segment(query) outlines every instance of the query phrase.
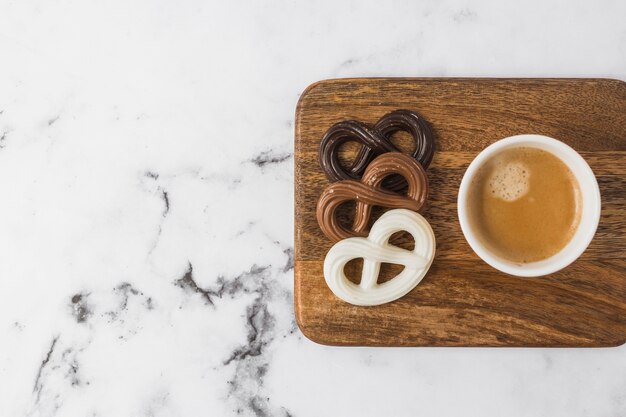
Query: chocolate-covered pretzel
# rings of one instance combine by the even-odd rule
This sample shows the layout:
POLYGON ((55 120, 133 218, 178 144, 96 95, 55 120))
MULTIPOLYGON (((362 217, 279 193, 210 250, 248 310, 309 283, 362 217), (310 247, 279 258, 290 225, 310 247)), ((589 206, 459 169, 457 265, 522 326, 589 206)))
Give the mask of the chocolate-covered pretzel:
POLYGON ((428 183, 426 174, 420 163, 410 156, 397 152, 389 152, 379 156, 370 163, 360 181, 354 180, 342 180, 329 185, 323 192, 318 201, 316 214, 319 225, 324 234, 331 240, 336 241, 350 237, 367 235, 373 206, 380 206, 388 208, 403 208, 415 211, 421 210, 428 195, 428 183), (352 228, 348 229, 340 224, 337 215, 337 210, 340 205, 351 200, 356 202, 356 212, 352 228), (385 190, 382 185, 383 181, 391 175, 400 175, 408 185, 407 196, 385 190))
MULTIPOLYGON (((432 159, 434 151, 434 140, 432 132, 427 122, 418 114, 409 110, 397 110, 384 115, 372 128, 364 123, 353 120, 340 122, 332 126, 324 135, 320 144, 319 157, 319 162, 327 177, 332 182, 343 180, 357 180, 361 178, 367 166, 376 156, 388 152, 401 152, 391 141, 391 136, 398 131, 409 132, 415 141, 416 146, 411 156, 421 164, 424 169, 428 167, 432 159), (356 157, 351 166, 347 168, 341 165, 339 158, 339 149, 341 145, 350 141, 360 142, 361 146, 356 157)), ((407 182, 400 177, 394 176, 385 181, 384 188, 389 190, 398 191, 406 188, 407 182)))

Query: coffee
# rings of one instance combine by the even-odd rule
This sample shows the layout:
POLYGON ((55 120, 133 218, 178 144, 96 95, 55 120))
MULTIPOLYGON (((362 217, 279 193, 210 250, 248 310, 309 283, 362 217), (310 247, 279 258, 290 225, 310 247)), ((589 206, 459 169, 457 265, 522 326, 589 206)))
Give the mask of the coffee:
POLYGON ((519 147, 504 150, 491 158, 480 168, 472 180, 468 190, 467 209, 470 226, 483 245, 496 255, 506 260, 519 263, 526 263, 538 261, 548 258, 557 253, 566 246, 573 236, 579 224, 582 207, 580 188, 577 180, 565 163, 551 153, 540 149, 528 147, 519 147))

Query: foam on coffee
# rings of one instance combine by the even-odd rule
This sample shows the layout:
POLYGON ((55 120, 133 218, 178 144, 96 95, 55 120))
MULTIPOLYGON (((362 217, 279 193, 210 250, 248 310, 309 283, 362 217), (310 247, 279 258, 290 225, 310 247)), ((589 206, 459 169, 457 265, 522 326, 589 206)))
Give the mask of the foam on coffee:
POLYGON ((509 202, 517 200, 526 194, 529 188, 529 168, 524 164, 518 161, 507 162, 499 161, 495 165, 487 183, 492 194, 496 197, 509 202))

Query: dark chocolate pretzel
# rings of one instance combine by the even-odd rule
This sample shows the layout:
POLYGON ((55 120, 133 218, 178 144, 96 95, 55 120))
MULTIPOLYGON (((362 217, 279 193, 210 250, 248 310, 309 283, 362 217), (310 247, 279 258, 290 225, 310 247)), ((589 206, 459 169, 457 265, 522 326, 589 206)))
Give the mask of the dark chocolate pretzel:
MULTIPOLYGON (((401 152, 393 144, 390 139, 393 134, 399 131, 407 132, 414 138, 416 146, 411 155, 425 169, 430 165, 434 152, 434 138, 428 123, 418 114, 409 110, 396 110, 385 115, 372 127, 359 121, 351 120, 340 122, 332 126, 324 135, 320 144, 319 159, 320 165, 331 182, 342 180, 356 180, 360 179, 369 163, 378 155, 388 152, 401 152), (346 168, 342 166, 339 160, 339 149, 341 145, 350 141, 360 142, 361 146, 355 159, 350 167, 346 168)), ((398 191, 406 188, 407 182, 399 176, 393 176, 385 181, 384 188, 389 190, 398 191)))

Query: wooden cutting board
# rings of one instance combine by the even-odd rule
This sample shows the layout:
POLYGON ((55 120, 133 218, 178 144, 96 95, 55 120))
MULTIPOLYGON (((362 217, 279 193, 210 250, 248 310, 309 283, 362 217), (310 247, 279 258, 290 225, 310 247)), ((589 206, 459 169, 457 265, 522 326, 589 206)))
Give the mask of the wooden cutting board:
MULTIPOLYGON (((626 338, 626 82, 606 79, 403 79, 378 78, 329 80, 313 84, 302 94, 296 110, 295 137, 295 314, 300 329, 310 340, 329 345, 402 346, 547 346, 592 347, 621 345, 626 338), (322 274, 323 259, 332 244, 320 231, 315 218, 316 202, 323 189, 329 184, 318 164, 318 146, 324 132, 337 121, 353 119, 374 124, 385 113, 401 108, 417 111, 430 122, 436 136, 436 153, 428 172, 431 187, 427 207, 423 214, 433 227, 437 240, 437 251, 433 265, 423 281, 405 297, 389 304, 372 307, 352 306, 335 297, 327 287, 322 274), (560 139, 581 153, 597 176, 602 198, 602 214, 597 234, 586 252, 574 263, 560 272, 540 278, 521 278, 506 275, 488 266, 475 255, 463 237, 457 218, 456 199, 461 177, 472 159, 484 148, 498 139, 522 133, 542 134, 560 139)), ((382 280, 395 275, 400 269, 385 266, 382 280)), ((349 270, 350 276, 360 276, 356 262, 349 270)), ((406 247, 408 240, 400 236, 394 243, 406 247)), ((354 148, 343 151, 346 159, 354 155, 354 148)), ((398 137, 398 144, 406 146, 406 138, 398 137)))

